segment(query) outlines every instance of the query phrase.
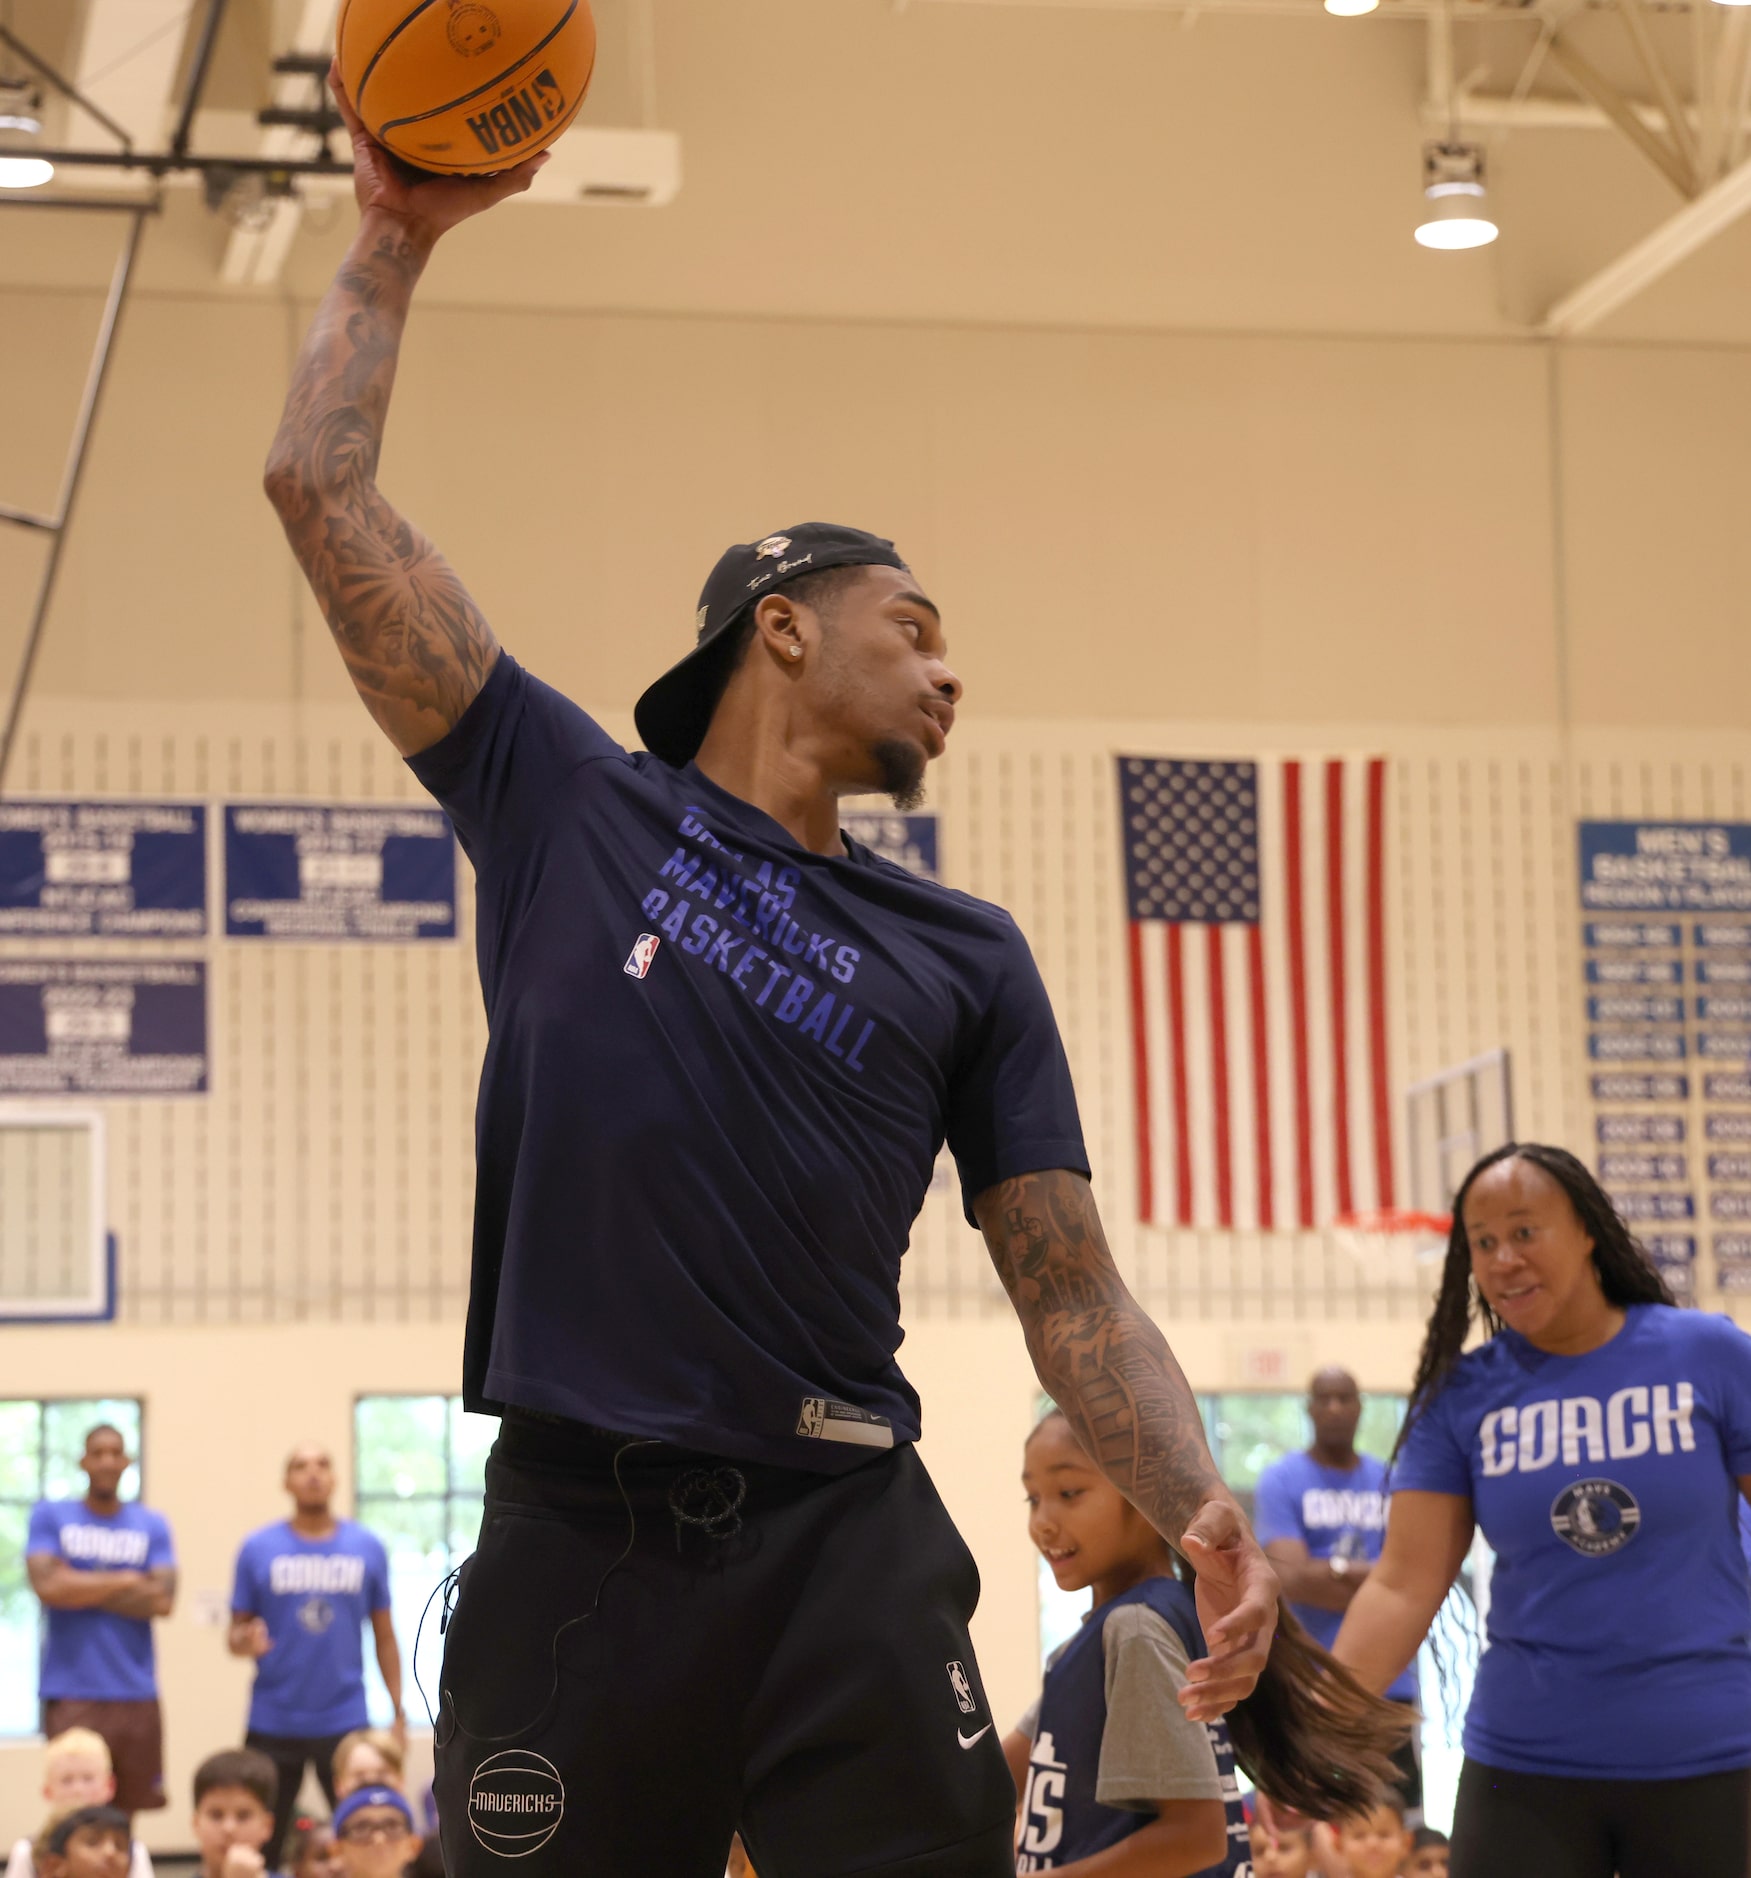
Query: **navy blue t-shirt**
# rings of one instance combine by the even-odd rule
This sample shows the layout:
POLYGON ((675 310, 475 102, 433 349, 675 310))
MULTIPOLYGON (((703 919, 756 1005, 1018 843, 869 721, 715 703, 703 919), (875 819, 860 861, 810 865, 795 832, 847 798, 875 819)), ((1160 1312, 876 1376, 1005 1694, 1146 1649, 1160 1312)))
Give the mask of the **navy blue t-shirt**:
POLYGON ((1739 1541, 1737 1477, 1751 1475, 1751 1339, 1722 1317, 1660 1305, 1635 1305, 1612 1340, 1580 1357, 1548 1355, 1507 1329, 1466 1355, 1411 1429, 1391 1475, 1392 1492, 1425 1491, 1467 1497, 1496 1556, 1489 1592, 1488 1636, 1465 1725, 1465 1753, 1488 1766, 1532 1774, 1623 1779, 1677 1778, 1751 1766, 1751 1583, 1739 1541))
POLYGON ((503 656, 454 730, 409 765, 446 809, 478 874, 477 952, 490 1029, 477 1110, 478 1185, 464 1392, 469 1409, 524 1407, 731 1456, 837 1473, 919 1432, 918 1401, 897 1366, 900 1261, 944 1139, 955 1154, 968 1203, 993 1183, 1031 1170, 1088 1170, 1067 1063, 1037 966, 1011 918, 1000 909, 919 879, 855 843, 827 857, 804 850, 774 820, 687 768, 623 749, 579 708, 503 656))
MULTIPOLYGON (((1047 1669, 1034 1727, 1026 1790, 1021 1797, 1017 1873, 1041 1873, 1076 1864, 1138 1832, 1157 1816, 1149 1801, 1175 1800, 1179 1794, 1128 1795, 1126 1804, 1104 1804, 1099 1797, 1103 1741, 1108 1722, 1105 1628, 1117 1612, 1132 1605, 1147 1605, 1177 1633, 1189 1661, 1203 1658, 1205 1649, 1192 1590, 1171 1577, 1153 1577, 1095 1609, 1075 1636, 1055 1655, 1047 1669)), ((1198 1874, 1196 1878, 1250 1878, 1249 1838, 1228 1730, 1221 1722, 1204 1725, 1227 1817, 1228 1850, 1222 1861, 1198 1874)), ((1162 1686, 1159 1703, 1175 1711, 1172 1726, 1181 1727, 1175 1690, 1162 1686)))

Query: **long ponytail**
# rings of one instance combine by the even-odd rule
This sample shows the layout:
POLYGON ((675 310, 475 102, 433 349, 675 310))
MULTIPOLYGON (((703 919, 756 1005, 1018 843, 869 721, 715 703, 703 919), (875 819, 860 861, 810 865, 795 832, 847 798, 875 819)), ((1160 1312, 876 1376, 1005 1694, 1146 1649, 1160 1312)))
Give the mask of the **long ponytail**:
POLYGON ((1312 1638, 1286 1606, 1280 1606, 1278 1629, 1256 1688, 1227 1715, 1226 1723, 1239 1765, 1268 1797, 1314 1819, 1331 1820, 1368 1811, 1400 1776, 1391 1757, 1411 1735, 1415 1711, 1373 1694, 1312 1638))

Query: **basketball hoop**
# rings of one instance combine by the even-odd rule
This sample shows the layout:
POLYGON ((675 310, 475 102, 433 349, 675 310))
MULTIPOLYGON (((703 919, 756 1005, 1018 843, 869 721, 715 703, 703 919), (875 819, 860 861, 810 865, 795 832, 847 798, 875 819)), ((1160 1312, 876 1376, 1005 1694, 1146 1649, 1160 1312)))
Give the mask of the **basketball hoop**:
POLYGON ((1444 1253, 1452 1225, 1451 1214, 1409 1209, 1387 1208, 1341 1214, 1332 1222, 1335 1237, 1370 1282, 1385 1284, 1416 1280, 1419 1269, 1432 1263, 1444 1253))

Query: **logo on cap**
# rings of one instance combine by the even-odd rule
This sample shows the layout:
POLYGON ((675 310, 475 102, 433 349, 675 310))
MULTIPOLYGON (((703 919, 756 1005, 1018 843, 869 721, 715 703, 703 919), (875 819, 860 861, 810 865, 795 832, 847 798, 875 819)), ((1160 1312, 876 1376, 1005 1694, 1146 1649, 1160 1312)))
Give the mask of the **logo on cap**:
POLYGON ((783 554, 791 546, 791 538, 781 535, 774 535, 766 538, 755 547, 755 559, 775 558, 783 554))

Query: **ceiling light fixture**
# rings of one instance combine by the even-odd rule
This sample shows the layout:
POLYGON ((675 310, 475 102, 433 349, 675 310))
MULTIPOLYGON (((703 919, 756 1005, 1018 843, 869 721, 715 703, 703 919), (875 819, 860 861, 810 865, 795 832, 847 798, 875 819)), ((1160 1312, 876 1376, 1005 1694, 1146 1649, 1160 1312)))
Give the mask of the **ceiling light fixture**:
POLYGON ((53 165, 44 159, 4 154, 0 154, 0 188, 19 189, 39 187, 51 181, 54 175, 53 165))
POLYGON ((1482 247, 1496 240, 1500 231, 1488 208, 1484 178, 1484 157, 1479 146, 1456 142, 1426 144, 1423 153, 1424 192, 1428 205, 1414 236, 1419 244, 1431 249, 1460 250, 1482 247))
POLYGON ((33 88, 21 80, 0 78, 0 132, 12 132, 33 136, 41 134, 40 100, 33 88))
MULTIPOLYGON (((1377 9, 1380 0, 1324 0, 1324 10, 1329 14, 1341 17, 1355 17, 1367 14, 1377 9)), ((1745 4, 1751 4, 1751 0, 1741 0, 1745 4)))

